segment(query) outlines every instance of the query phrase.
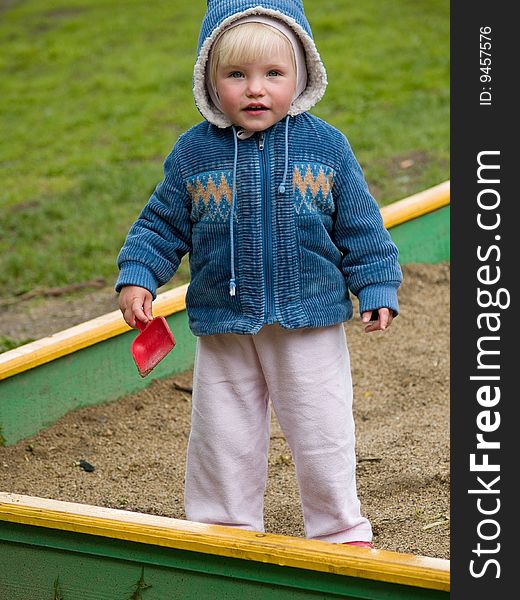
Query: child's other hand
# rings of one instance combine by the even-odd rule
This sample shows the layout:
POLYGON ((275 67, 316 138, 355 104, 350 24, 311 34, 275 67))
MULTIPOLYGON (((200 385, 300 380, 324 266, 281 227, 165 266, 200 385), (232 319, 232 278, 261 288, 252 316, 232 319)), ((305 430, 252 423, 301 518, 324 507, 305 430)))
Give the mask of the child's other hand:
POLYGON ((387 308, 379 308, 377 312, 378 316, 377 320, 371 321, 372 315, 377 311, 367 311, 362 314, 362 323, 370 323, 364 328, 365 333, 381 330, 382 331, 386 330, 391 324, 393 319, 393 314, 391 310, 387 308))
POLYGON ((136 327, 136 319, 146 324, 148 321, 152 320, 152 302, 153 298, 151 293, 144 288, 137 286, 124 286, 119 295, 119 307, 127 324, 134 328, 136 327))

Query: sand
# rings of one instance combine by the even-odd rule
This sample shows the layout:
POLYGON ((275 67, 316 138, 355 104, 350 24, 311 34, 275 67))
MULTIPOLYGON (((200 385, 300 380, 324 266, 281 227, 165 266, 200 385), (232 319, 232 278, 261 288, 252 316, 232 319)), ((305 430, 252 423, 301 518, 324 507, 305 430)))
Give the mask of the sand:
MULTIPOLYGON (((354 414, 357 434, 358 488, 363 512, 371 521, 377 548, 449 559, 450 526, 449 405, 449 263, 434 265, 406 265, 400 297, 401 313, 388 331, 365 335, 358 317, 345 324, 352 363, 354 387, 354 414)), ((10 447, 0 447, 0 490, 15 493, 183 518, 183 490, 186 446, 189 433, 191 404, 191 371, 153 382, 147 389, 114 402, 70 412, 51 427, 10 447), (92 464, 95 470, 87 472, 79 464, 80 459, 92 464)), ((0 334, 22 339, 42 337, 117 308, 113 292, 106 288, 75 297, 49 299, 27 305, 8 306, 0 334)), ((290 450, 273 414, 269 460, 269 478, 265 496, 265 524, 267 532, 304 536, 298 489, 290 450)))

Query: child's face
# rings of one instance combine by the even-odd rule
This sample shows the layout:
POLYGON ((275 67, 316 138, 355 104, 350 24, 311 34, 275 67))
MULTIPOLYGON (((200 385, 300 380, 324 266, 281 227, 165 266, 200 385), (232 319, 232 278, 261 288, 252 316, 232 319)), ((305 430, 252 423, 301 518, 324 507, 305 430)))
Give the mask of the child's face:
POLYGON ((248 130, 257 131, 263 131, 286 116, 293 99, 296 83, 296 73, 291 59, 290 48, 282 49, 268 57, 261 57, 253 63, 247 63, 228 65, 219 65, 216 76, 216 88, 223 112, 234 124, 248 130))

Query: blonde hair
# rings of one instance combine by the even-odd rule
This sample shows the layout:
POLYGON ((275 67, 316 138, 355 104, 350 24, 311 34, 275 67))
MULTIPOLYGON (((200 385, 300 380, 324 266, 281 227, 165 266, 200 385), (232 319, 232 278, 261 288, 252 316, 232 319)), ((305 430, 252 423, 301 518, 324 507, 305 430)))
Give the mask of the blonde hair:
POLYGON ((278 52, 288 51, 291 58, 292 67, 296 70, 296 62, 292 45, 285 35, 276 29, 265 24, 252 22, 241 24, 225 31, 217 40, 211 49, 210 71, 209 76, 211 84, 215 88, 217 71, 220 65, 229 65, 255 62, 260 57, 269 56, 278 52))

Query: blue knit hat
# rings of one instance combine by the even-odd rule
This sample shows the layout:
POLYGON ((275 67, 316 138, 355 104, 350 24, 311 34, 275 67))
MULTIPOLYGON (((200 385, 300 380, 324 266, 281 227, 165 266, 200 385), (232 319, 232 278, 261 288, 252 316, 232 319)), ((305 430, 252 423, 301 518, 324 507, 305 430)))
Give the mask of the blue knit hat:
POLYGON ((212 102, 207 91, 205 73, 211 48, 217 37, 235 21, 246 16, 261 15, 280 20, 294 31, 301 43, 305 54, 307 69, 307 87, 292 104, 288 113, 293 116, 311 109, 323 96, 327 83, 326 71, 314 42, 310 26, 304 12, 302 0, 207 0, 207 10, 203 19, 199 36, 193 83, 193 91, 196 105, 203 116, 211 123, 222 128, 230 126, 231 122, 212 102))

